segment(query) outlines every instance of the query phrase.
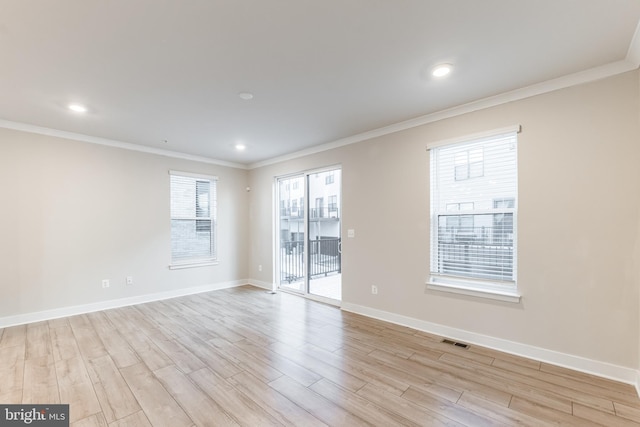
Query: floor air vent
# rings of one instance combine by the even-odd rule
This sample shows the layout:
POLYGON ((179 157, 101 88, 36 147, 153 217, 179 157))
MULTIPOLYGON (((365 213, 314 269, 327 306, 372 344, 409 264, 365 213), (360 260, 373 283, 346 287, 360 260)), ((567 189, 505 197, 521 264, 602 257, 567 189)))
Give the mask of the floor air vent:
POLYGON ((458 347, 465 348, 463 349, 468 349, 470 345, 462 343, 447 339, 443 339, 442 342, 448 344, 458 347))

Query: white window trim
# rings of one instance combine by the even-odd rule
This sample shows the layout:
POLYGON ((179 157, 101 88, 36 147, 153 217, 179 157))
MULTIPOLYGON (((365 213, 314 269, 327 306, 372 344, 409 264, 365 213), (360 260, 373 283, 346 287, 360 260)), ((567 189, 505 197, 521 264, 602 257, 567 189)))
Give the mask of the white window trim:
POLYGON ((219 265, 219 261, 214 259, 208 259, 201 262, 191 260, 188 262, 181 263, 177 262, 173 263, 168 266, 170 270, 182 269, 199 267, 212 266, 219 265))
POLYGON ((472 140, 485 138, 503 134, 512 133, 512 132, 519 133, 521 132, 521 125, 517 124, 518 125, 514 125, 487 131, 470 134, 463 136, 448 139, 436 141, 427 144, 426 148, 429 150, 433 148, 455 144, 470 141, 472 140))
POLYGON ((450 280, 446 282, 437 282, 436 276, 431 276, 428 282, 426 283, 427 289, 482 298, 502 301, 514 303, 519 303, 522 295, 516 290, 518 289, 498 288, 493 286, 477 287, 472 287, 463 283, 465 282, 455 283, 450 280))
MULTIPOLYGON (((195 258, 182 261, 176 261, 170 260, 168 267, 170 270, 174 270, 192 268, 211 266, 219 265, 219 260, 217 255, 217 211, 214 216, 216 220, 212 220, 212 227, 214 227, 213 237, 214 241, 213 243, 216 248, 216 257, 210 257, 197 259, 195 258)), ((216 183, 217 186, 218 176, 203 174, 186 172, 173 170, 169 170, 169 175, 181 176, 199 179, 205 179, 216 183)), ((216 189, 216 206, 217 204, 217 188, 216 189)))
MULTIPOLYGON (((432 273, 426 283, 426 289, 431 290, 463 295, 507 302, 514 303, 520 303, 522 297, 515 282, 512 286, 497 286, 494 284, 468 278, 458 281, 448 276, 445 281, 439 280, 439 276, 432 273)), ((433 148, 445 146, 494 136, 514 132, 518 135, 521 131, 521 125, 518 124, 510 126, 449 139, 432 142, 427 144, 427 152, 433 148)), ((517 251, 514 255, 514 276, 517 277, 517 251)), ((517 247, 517 233, 514 240, 515 247, 517 247)))

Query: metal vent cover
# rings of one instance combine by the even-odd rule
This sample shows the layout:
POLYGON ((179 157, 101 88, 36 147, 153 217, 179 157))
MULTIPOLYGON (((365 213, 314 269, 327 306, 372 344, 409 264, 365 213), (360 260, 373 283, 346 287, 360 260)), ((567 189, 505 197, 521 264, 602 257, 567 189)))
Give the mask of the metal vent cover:
POLYGON ((446 338, 441 341, 444 343, 449 344, 454 346, 459 347, 466 349, 467 349, 471 346, 470 345, 463 343, 457 342, 446 338))

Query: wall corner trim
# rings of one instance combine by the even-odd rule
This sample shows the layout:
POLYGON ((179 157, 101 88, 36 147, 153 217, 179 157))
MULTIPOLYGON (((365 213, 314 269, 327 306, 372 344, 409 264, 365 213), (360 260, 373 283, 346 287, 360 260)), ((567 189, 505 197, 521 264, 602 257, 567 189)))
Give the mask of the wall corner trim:
POLYGON ((634 369, 556 351, 485 335, 401 315, 343 301, 341 309, 346 311, 404 326, 456 340, 489 348, 507 353, 532 359, 582 372, 617 381, 635 386, 640 396, 640 371, 634 369))
POLYGON ((184 296, 218 290, 242 286, 248 284, 249 280, 236 280, 234 281, 222 282, 211 284, 174 290, 142 295, 110 300, 74 306, 63 307, 44 311, 0 317, 0 328, 3 328, 41 321, 49 320, 99 311, 174 298, 184 296))

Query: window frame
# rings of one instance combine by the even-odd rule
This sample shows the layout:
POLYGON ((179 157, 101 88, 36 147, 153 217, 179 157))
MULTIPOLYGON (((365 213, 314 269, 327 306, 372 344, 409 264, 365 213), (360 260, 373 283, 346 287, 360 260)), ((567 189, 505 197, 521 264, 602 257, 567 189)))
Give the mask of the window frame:
POLYGON ((171 170, 169 172, 169 189, 170 245, 170 258, 169 269, 179 269, 214 265, 218 265, 217 226, 217 176, 187 172, 171 170), (175 258, 173 249, 174 239, 173 233, 171 232, 172 224, 175 220, 194 220, 197 233, 198 227, 202 228, 202 222, 210 222, 210 256, 194 256, 186 258, 175 258), (194 198, 193 198, 195 217, 175 216, 172 215, 172 178, 194 179, 194 198), (198 182, 205 182, 209 182, 208 205, 208 216, 198 216, 198 209, 203 210, 196 198, 198 182))
MULTIPOLYGON (((519 143, 517 135, 520 131, 520 125, 509 127, 428 144, 426 149, 430 152, 431 184, 430 189, 431 199, 430 228, 431 232, 430 247, 429 277, 426 284, 427 289, 447 292, 516 303, 520 303, 521 295, 518 289, 517 274, 517 228, 518 170, 517 166, 518 156, 516 151, 515 182, 516 187, 514 192, 515 206, 511 208, 484 211, 468 211, 459 207, 467 201, 463 200, 455 200, 447 201, 445 211, 439 212, 434 205, 434 197, 433 190, 440 179, 439 171, 434 169, 434 163, 432 150, 436 148, 474 143, 484 139, 499 138, 508 134, 515 134, 516 140, 516 150, 519 143), (433 268, 434 257, 433 250, 437 251, 439 247, 437 240, 438 232, 438 217, 443 215, 488 214, 498 214, 507 211, 513 214, 513 253, 512 257, 513 267, 513 285, 505 285, 497 280, 441 274, 433 268), (453 208, 457 204, 457 209, 453 208)), ((466 177, 465 180, 485 177, 486 173, 486 154, 483 150, 482 163, 483 161, 482 176, 466 177)), ((455 169, 453 173, 454 182, 459 182, 455 169)), ((452 167, 456 167, 455 158, 452 167)), ((469 156, 469 150, 467 150, 467 159, 469 156)))

